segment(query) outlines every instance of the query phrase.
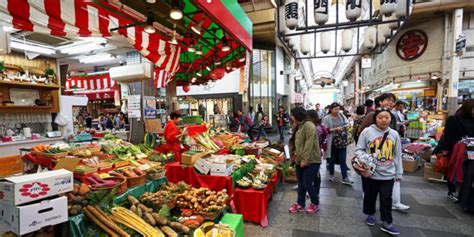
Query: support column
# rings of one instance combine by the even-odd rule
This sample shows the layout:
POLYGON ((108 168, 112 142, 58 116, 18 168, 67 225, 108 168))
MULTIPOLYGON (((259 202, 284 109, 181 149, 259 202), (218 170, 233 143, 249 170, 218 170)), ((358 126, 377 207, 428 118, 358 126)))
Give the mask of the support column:
POLYGON ((456 52, 456 41, 458 37, 462 32, 463 10, 464 9, 460 8, 453 11, 451 26, 451 45, 449 46, 451 54, 450 71, 449 75, 448 96, 447 100, 448 104, 448 111, 449 115, 453 115, 458 108, 458 89, 459 81, 460 59, 456 52))
POLYGON ((354 81, 354 108, 358 107, 357 106, 362 104, 360 100, 360 94, 359 96, 360 86, 360 61, 358 60, 356 60, 354 64, 354 71, 353 75, 354 81))
MULTIPOLYGON (((295 98, 295 75, 291 73, 291 74, 287 75, 289 76, 289 97, 289 101, 290 105, 289 110, 290 110, 295 107, 295 102, 294 104, 295 98)), ((291 56, 290 63, 290 70, 293 71, 295 70, 295 59, 292 57, 291 56)))
POLYGON ((167 105, 168 110, 168 114, 175 111, 179 111, 179 105, 177 101, 177 95, 176 80, 173 80, 167 84, 166 91, 166 96, 168 104, 167 105))

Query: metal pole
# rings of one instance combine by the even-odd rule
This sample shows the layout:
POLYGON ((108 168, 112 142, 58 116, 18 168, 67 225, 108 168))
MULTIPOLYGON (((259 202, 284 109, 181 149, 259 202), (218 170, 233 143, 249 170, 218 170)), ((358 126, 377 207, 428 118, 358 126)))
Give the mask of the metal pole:
POLYGON ((458 108, 458 89, 459 79, 460 59, 456 52, 456 40, 462 33, 463 12, 463 8, 458 8, 453 11, 451 26, 452 25, 450 52, 451 51, 450 71, 449 75, 448 96, 448 111, 449 115, 453 115, 458 108))

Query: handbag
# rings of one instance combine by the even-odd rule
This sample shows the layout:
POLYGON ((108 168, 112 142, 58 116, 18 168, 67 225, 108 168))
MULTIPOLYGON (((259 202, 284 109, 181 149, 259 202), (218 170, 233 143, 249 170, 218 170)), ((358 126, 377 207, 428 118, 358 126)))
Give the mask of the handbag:
MULTIPOLYGON (((370 177, 375 172, 376 164, 376 154, 371 154, 360 157, 356 157, 356 156, 351 159, 351 164, 355 171, 360 175, 366 178, 370 177)), ((390 132, 386 132, 383 137, 382 140, 377 149, 381 151, 384 144, 389 133, 390 132)))
POLYGON ((449 166, 449 158, 447 154, 440 153, 436 155, 436 160, 434 168, 434 171, 439 173, 446 174, 449 166))
POLYGON ((334 134, 334 137, 331 145, 338 149, 341 149, 346 147, 353 142, 353 140, 350 134, 347 129, 348 128, 344 128, 344 129, 342 132, 338 132, 334 134))

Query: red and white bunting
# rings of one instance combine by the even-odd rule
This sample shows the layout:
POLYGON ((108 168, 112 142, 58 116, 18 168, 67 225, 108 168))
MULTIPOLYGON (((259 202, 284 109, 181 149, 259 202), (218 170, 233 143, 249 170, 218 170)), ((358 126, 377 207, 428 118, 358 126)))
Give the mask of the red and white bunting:
POLYGON ((146 33, 143 26, 137 26, 121 29, 115 32, 110 32, 110 29, 135 23, 104 8, 100 7, 91 1, 81 0, 0 0, 0 18, 4 24, 9 25, 17 29, 48 34, 59 36, 80 37, 87 37, 91 36, 106 37, 113 35, 121 35, 127 38, 134 47, 138 51, 159 68, 171 72, 176 72, 179 68, 179 63, 181 47, 171 44, 167 41, 162 39, 162 36, 157 33, 151 34, 146 33))
POLYGON ((165 88, 167 85, 171 80, 171 73, 170 73, 167 71, 156 69, 154 71, 154 82, 155 88, 165 88))
POLYGON ((70 90, 76 88, 78 88, 86 90, 99 90, 111 88, 117 83, 113 80, 111 80, 109 74, 101 74, 101 75, 79 76, 73 76, 69 78, 67 78, 66 83, 66 90, 70 90))

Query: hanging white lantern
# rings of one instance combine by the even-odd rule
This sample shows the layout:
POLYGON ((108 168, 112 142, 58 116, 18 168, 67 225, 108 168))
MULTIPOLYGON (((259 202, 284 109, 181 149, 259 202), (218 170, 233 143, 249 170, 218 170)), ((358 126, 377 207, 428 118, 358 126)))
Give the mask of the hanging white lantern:
POLYGON ((351 21, 354 21, 358 19, 356 18, 359 18, 361 14, 361 0, 347 0, 346 3, 346 9, 345 7, 346 18, 351 21))
POLYGON ((280 26, 279 32, 281 33, 285 33, 285 31, 287 27, 286 28, 285 17, 285 7, 283 6, 281 6, 278 8, 279 12, 279 28, 280 26))
POLYGON ((375 27, 371 26, 370 26, 365 29, 364 38, 364 47, 369 50, 371 50, 376 47, 376 41, 377 31, 375 27))
POLYGON ((398 0, 398 2, 396 12, 396 17, 398 18, 407 17, 407 3, 408 5, 408 14, 411 14, 412 10, 412 0, 398 0))
POLYGON ((320 25, 324 25, 328 20, 329 15, 328 13, 329 7, 328 0, 314 0, 314 19, 316 24, 320 25))
POLYGON ((306 55, 310 53, 311 37, 311 35, 309 34, 302 34, 300 40, 300 50, 303 55, 306 55))
POLYGON ((348 52, 350 51, 352 47, 353 35, 353 31, 351 29, 347 29, 342 31, 342 44, 341 48, 342 48, 344 52, 348 52))
MULTIPOLYGON (((399 19, 394 15, 396 14, 392 14, 392 15, 388 17, 384 16, 382 17, 383 21, 395 21, 399 19)), ((394 29, 398 27, 398 22, 393 22, 391 23, 387 23, 387 24, 390 29, 394 29)))
POLYGON ((389 16, 396 11, 397 7, 397 0, 380 0, 380 12, 382 15, 389 16))
POLYGON ((298 23, 298 1, 296 0, 286 0, 285 5, 285 18, 286 26, 290 29, 294 29, 297 27, 298 23))
POLYGON ((386 37, 385 36, 385 32, 387 28, 383 27, 383 25, 378 25, 377 28, 377 44, 380 46, 385 45, 385 41, 386 37))
POLYGON ((321 36, 320 42, 321 46, 321 50, 325 55, 328 51, 329 52, 331 45, 331 33, 329 31, 325 31, 320 34, 321 36))

